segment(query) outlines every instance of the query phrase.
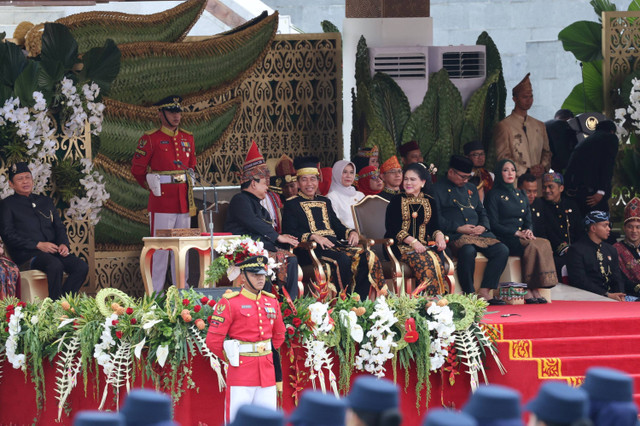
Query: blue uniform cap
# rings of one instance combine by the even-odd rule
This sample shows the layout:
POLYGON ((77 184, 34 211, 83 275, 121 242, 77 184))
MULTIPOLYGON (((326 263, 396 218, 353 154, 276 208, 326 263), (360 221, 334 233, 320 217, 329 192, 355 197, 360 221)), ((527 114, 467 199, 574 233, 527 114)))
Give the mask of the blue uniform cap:
POLYGON ((451 410, 441 409, 433 409, 428 412, 422 426, 475 426, 478 424, 475 419, 468 414, 451 410))
POLYGON ((526 409, 535 414, 538 419, 545 422, 562 423, 569 423, 588 418, 588 395, 584 390, 577 388, 573 388, 564 383, 556 382, 547 382, 541 386, 536 397, 527 404, 526 409))
POLYGON ((345 424, 346 408, 345 402, 330 394, 325 394, 318 391, 307 391, 302 394, 297 408, 288 419, 293 425, 300 424, 319 426, 340 426, 345 424))
POLYGON ((386 379, 380 379, 373 376, 360 376, 354 382, 349 395, 346 399, 349 406, 353 409, 374 412, 382 412, 394 408, 398 408, 399 401, 398 394, 398 387, 392 382, 386 379))
POLYGON ((502 426, 523 426, 520 403, 520 394, 511 388, 499 385, 489 385, 487 386, 481 386, 473 393, 462 411, 470 415, 475 418, 479 426, 486 425, 498 424, 502 426))
POLYGON ((125 401, 121 411, 125 418, 127 426, 149 425, 160 426, 167 426, 177 424, 172 421, 172 403, 169 395, 151 390, 141 389, 131 390, 125 401))
POLYGON ((633 382, 631 377, 625 373, 611 368, 601 367, 594 367, 587 370, 582 389, 586 391, 591 400, 628 402, 632 401, 633 393, 633 382))
POLYGON ((284 426, 284 416, 282 412, 256 405, 242 405, 239 409, 233 422, 228 426, 252 426, 256 425, 265 426, 284 426))
POLYGON ((79 412, 75 417, 73 422, 73 426, 125 426, 125 420, 122 414, 113 412, 105 412, 88 410, 79 412))

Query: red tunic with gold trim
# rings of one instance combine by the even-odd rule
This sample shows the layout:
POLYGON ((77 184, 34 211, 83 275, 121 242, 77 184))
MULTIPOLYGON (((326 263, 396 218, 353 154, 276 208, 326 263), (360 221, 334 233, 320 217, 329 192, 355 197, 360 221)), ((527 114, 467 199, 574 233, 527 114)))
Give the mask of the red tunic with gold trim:
MULTIPOLYGON (((216 355, 224 359, 223 344, 226 336, 244 342, 259 342, 271 339, 272 349, 278 349, 284 341, 285 328, 281 315, 279 304, 272 294, 265 292, 255 295, 242 288, 241 292, 226 293, 217 304, 211 319, 206 341, 208 348, 216 355)), ((247 356, 239 355, 240 363, 238 367, 229 366, 227 373, 227 382, 229 386, 258 386, 263 387, 276 386, 272 354, 269 350, 268 355, 258 356, 247 356)))
MULTIPOLYGON (((148 188, 146 177, 146 173, 178 171, 196 167, 196 160, 194 139, 191 133, 178 128, 175 133, 163 126, 161 129, 153 130, 145 133, 139 140, 132 162, 131 172, 139 184, 144 188, 148 188)), ((188 188, 187 183, 163 183, 161 187, 162 195, 156 198, 150 191, 148 205, 148 211, 152 213, 189 213, 188 188)))

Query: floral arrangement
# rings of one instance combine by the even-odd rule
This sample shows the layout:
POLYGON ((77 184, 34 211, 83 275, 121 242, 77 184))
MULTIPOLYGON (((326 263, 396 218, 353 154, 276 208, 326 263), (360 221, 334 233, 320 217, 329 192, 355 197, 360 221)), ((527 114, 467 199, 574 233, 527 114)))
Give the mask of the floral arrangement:
POLYGON ((220 388, 225 385, 224 365, 205 345, 207 323, 216 303, 192 290, 180 292, 173 287, 164 295, 146 296, 140 299, 133 299, 117 289, 102 289, 95 298, 84 295, 69 296, 54 302, 48 298, 41 302, 28 304, 11 297, 0 301, 0 308, 5 314, 0 321, 0 361, 5 356, 13 368, 22 369, 31 379, 36 389, 39 409, 44 405, 44 373, 42 365, 45 358, 56 359, 56 397, 58 401, 58 419, 68 407, 67 398, 83 376, 85 391, 89 372, 95 373, 96 382, 103 385, 99 407, 103 408, 108 396, 112 395, 118 401, 122 393, 129 390, 138 373, 150 379, 158 389, 171 393, 176 402, 186 388, 195 388, 188 360, 195 356, 203 356, 209 359, 212 370, 217 374, 220 388), (100 371, 106 379, 98 381, 100 371))
MULTIPOLYGON (((105 189, 102 176, 94 170, 91 158, 78 161, 69 160, 59 147, 65 145, 64 138, 77 138, 83 136, 86 128, 93 135, 98 135, 102 128, 104 105, 100 101, 102 92, 108 89, 119 70, 120 52, 111 40, 102 47, 92 49, 79 59, 77 42, 66 27, 60 24, 46 24, 43 34, 43 50, 38 60, 27 59, 16 45, 7 41, 3 43, 10 52, 6 57, 7 79, 0 83, 0 145, 5 167, 19 161, 29 162, 34 179, 34 193, 40 194, 54 187, 63 202, 69 205, 66 215, 75 220, 88 220, 92 226, 98 223, 102 206, 109 196, 105 189)), ((5 198, 13 193, 5 176, 0 176, 0 198, 5 198)))
POLYGON ((213 260, 206 274, 205 284, 210 285, 216 284, 225 274, 231 282, 239 276, 240 270, 234 264, 241 262, 247 258, 253 256, 264 256, 268 257, 267 273, 271 279, 275 279, 275 269, 281 265, 268 256, 268 252, 264 247, 263 242, 253 240, 249 237, 245 235, 238 238, 221 240, 215 249, 218 256, 213 260))
POLYGON ((442 371, 447 373, 451 385, 465 366, 473 389, 477 388, 479 371, 484 375, 483 358, 486 354, 492 354, 500 368, 504 372, 495 352, 495 344, 480 323, 488 304, 474 295, 448 295, 431 300, 416 295, 378 297, 375 301, 361 301, 357 294, 348 295, 342 291, 336 299, 321 302, 309 297, 293 300, 285 297, 281 305, 282 313, 286 328, 285 347, 280 351, 287 354, 291 363, 290 383, 295 401, 309 379, 315 389, 317 385, 324 391, 337 385, 343 393, 348 391, 351 376, 354 371, 361 371, 383 377, 390 366, 396 378, 398 363, 404 370, 407 384, 410 370, 417 376, 416 393, 419 397, 415 404, 419 409, 422 391, 426 389, 427 403, 430 396, 429 373, 442 371), (340 374, 337 380, 332 370, 335 355, 338 359, 340 374))
POLYGON ((634 77, 632 81, 632 86, 629 97, 629 106, 626 108, 619 108, 614 111, 615 115, 615 119, 614 120, 617 126, 617 134, 621 141, 622 140, 627 137, 629 133, 625 125, 631 126, 633 134, 640 135, 640 79, 634 77))

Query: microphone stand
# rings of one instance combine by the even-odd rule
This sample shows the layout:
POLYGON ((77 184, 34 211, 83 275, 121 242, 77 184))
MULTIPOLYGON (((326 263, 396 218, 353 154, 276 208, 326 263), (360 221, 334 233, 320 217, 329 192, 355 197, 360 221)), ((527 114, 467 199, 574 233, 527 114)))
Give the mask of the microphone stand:
MULTIPOLYGON (((214 192, 214 197, 213 206, 207 208, 207 191, 201 179, 197 179, 194 171, 193 177, 195 181, 194 183, 201 187, 203 192, 203 206, 205 210, 208 210, 208 214, 210 239, 210 258, 212 263, 215 257, 214 240, 214 234, 213 213, 218 213, 218 202, 217 189, 215 183, 212 183, 213 188, 214 192)), ((187 180, 191 177, 189 170, 184 167, 181 161, 177 160, 173 163, 181 169, 185 171, 187 180)))

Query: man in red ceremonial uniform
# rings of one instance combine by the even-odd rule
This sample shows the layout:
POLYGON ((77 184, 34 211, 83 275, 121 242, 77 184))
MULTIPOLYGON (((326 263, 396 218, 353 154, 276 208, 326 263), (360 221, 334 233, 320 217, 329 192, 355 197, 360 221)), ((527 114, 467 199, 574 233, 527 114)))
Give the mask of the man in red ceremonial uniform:
POLYGON ((265 284, 268 259, 264 256, 253 256, 236 265, 240 268, 245 277, 246 282, 240 292, 226 292, 216 306, 211 319, 206 342, 208 347, 214 354, 228 361, 226 400, 225 399, 225 424, 233 421, 240 406, 247 404, 258 405, 276 409, 277 403, 277 394, 272 351, 280 347, 284 341, 285 326, 283 322, 279 305, 273 294, 261 291, 265 284))
MULTIPOLYGON (((193 135, 179 127, 182 110, 180 96, 172 95, 157 103, 162 128, 146 132, 139 140, 132 162, 131 172, 139 184, 144 188, 150 190, 148 205, 151 235, 155 237, 157 229, 190 228, 190 216, 196 215, 196 208, 193 200, 192 181, 193 170, 196 165, 196 156, 193 135)), ((153 255, 152 278, 154 291, 161 292, 164 287, 168 257, 171 252, 164 250, 157 250, 153 255)), ((172 261, 172 280, 176 283, 174 265, 172 261)))

